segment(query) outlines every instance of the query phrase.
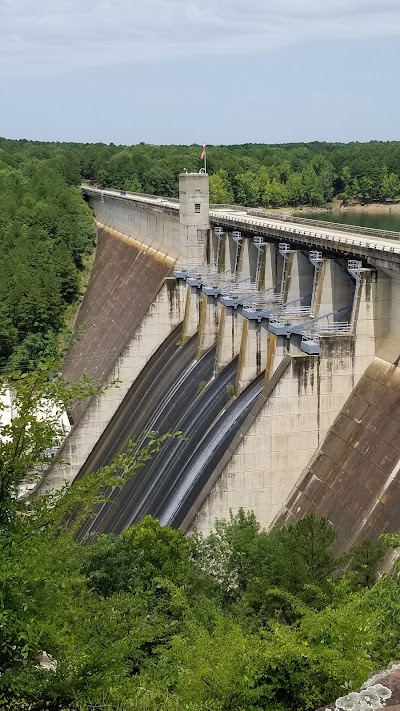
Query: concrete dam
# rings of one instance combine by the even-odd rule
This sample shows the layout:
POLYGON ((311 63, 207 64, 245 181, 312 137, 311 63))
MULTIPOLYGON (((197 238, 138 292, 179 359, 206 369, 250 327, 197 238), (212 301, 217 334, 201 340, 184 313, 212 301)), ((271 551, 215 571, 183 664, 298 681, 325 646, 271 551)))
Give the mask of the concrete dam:
POLYGON ((400 408, 400 240, 400 235, 265 215, 262 211, 209 206, 207 174, 180 175, 180 201, 82 187, 94 211, 98 232, 96 258, 90 282, 76 319, 75 334, 64 364, 64 376, 73 381, 86 372, 98 385, 109 384, 104 394, 78 404, 72 413, 73 427, 59 452, 64 462, 50 468, 39 485, 38 492, 51 490, 106 465, 145 431, 182 431, 188 438, 168 440, 158 455, 119 491, 110 492, 111 502, 101 507, 81 531, 81 537, 96 532, 120 532, 149 513, 166 525, 209 532, 216 521, 241 507, 253 511, 264 528, 311 513, 328 518, 338 531, 338 549, 343 550, 365 538, 399 530, 400 408))

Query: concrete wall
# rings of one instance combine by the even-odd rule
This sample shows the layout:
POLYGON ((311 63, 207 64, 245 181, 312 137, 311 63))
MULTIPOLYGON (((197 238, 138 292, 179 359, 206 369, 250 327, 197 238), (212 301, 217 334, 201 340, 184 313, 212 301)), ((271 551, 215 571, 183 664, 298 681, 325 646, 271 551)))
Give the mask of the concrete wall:
POLYGON ((300 297, 304 298, 310 295, 309 301, 304 301, 304 305, 311 303, 311 298, 314 275, 314 267, 309 260, 307 255, 300 251, 296 251, 291 254, 291 262, 287 277, 286 298, 289 302, 300 297))
MULTIPOLYGON (((114 366, 118 358, 133 336, 157 295, 165 279, 173 273, 174 261, 162 254, 142 245, 135 240, 103 226, 98 226, 98 235, 95 261, 89 284, 75 321, 74 332, 63 366, 63 375, 72 382, 79 380, 83 374, 88 375, 96 385, 101 385, 114 366)), ((89 402, 81 401, 73 409, 71 415, 76 426, 89 402)), ((169 281, 172 301, 175 297, 175 280, 169 281)))
POLYGON ((134 239, 139 243, 170 257, 174 260, 178 259, 181 253, 181 231, 179 219, 179 211, 160 206, 147 204, 117 197, 109 197, 105 191, 102 196, 90 194, 89 203, 93 209, 98 222, 134 239))
MULTIPOLYGON (((327 517, 338 532, 337 551, 341 552, 369 537, 375 540, 384 532, 391 533, 400 530, 399 504, 400 500, 400 438, 400 368, 393 363, 380 358, 374 358, 341 410, 324 439, 291 492, 276 522, 281 523, 293 520, 309 513, 327 517)), ((400 338, 397 343, 396 360, 400 359, 400 338)))
POLYGON ((53 466, 39 488, 40 493, 62 486, 66 482, 73 481, 101 435, 117 410, 127 392, 146 364, 170 333, 183 320, 185 297, 185 289, 172 277, 166 280, 150 306, 146 314, 107 378, 108 383, 119 380, 116 384, 109 387, 104 395, 94 398, 85 412, 78 426, 72 430, 59 455, 68 463, 53 466))
POLYGON ((316 314, 323 315, 350 305, 352 302, 352 296, 354 289, 354 283, 347 271, 345 262, 341 263, 337 260, 329 259, 324 259, 321 269, 321 282, 319 291, 316 295, 316 314))
POLYGON ((287 338, 270 336, 266 360, 266 387, 273 382, 273 388, 256 417, 248 418, 247 427, 243 427, 235 450, 194 521, 193 526, 206 533, 213 529, 215 518, 228 518, 230 509, 237 511, 239 507, 253 510, 263 527, 270 526, 301 476, 304 469, 318 448, 350 394, 374 357, 377 342, 382 334, 382 325, 377 322, 381 299, 385 297, 385 279, 379 280, 375 272, 366 271, 362 274, 355 334, 321 338, 320 356, 306 356, 292 349, 287 338), (273 375, 286 359, 289 364, 276 384, 273 375))

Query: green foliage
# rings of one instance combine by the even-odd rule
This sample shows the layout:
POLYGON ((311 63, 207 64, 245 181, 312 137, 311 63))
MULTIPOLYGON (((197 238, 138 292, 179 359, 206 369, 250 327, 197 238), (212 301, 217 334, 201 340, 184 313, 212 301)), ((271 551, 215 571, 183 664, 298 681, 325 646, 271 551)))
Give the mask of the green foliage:
POLYGON ((229 204, 233 203, 234 199, 233 193, 230 186, 228 175, 226 171, 222 170, 210 176, 209 186, 210 192, 210 204, 229 204))
POLYGON ((121 487, 162 445, 163 441, 174 435, 149 432, 139 451, 136 442, 131 442, 127 451, 106 468, 87 476, 72 486, 40 498, 29 496, 22 500, 17 497, 18 487, 22 482, 43 472, 63 434, 58 421, 58 412, 95 391, 87 380, 71 385, 62 380, 55 365, 41 365, 35 372, 11 374, 9 380, 14 396, 15 418, 8 424, 2 421, 0 433, 0 697, 4 709, 76 709, 93 694, 102 679, 101 694, 105 693, 107 682, 136 668, 146 651, 160 644, 175 630, 175 617, 182 614, 172 578, 181 583, 188 569, 190 544, 179 532, 161 528, 157 522, 147 518, 138 528, 127 532, 120 539, 125 545, 125 554, 136 567, 129 580, 141 576, 140 594, 152 584, 155 592, 152 610, 139 593, 109 602, 94 589, 92 576, 83 572, 89 565, 90 557, 104 570, 111 561, 106 557, 108 548, 115 554, 111 541, 105 547, 102 539, 89 550, 74 540, 75 531, 96 505, 105 501, 104 487, 121 487), (48 671, 39 667, 39 655, 44 648, 57 661, 57 669, 48 671), (156 584, 155 573, 169 575, 171 582, 162 579, 156 584), (107 656, 113 654, 114 665, 107 656))
POLYGON ((352 575, 352 582, 354 589, 367 588, 371 588, 376 581, 377 577, 377 572, 378 566, 382 559, 385 549, 383 542, 374 543, 370 539, 366 539, 351 551, 351 561, 350 568, 352 575))
MULTIPOLYGON (((276 145, 248 144, 240 146, 208 146, 208 168, 210 175, 210 199, 212 203, 233 203, 256 207, 269 207, 329 204, 335 195, 345 202, 366 202, 399 198, 400 191, 400 142, 382 142, 335 144, 314 142, 309 144, 290 144, 276 145)), ((105 186, 172 196, 177 196, 179 171, 198 171, 200 166, 198 146, 168 146, 138 145, 129 147, 97 145, 71 146, 66 150, 73 155, 79 154, 83 178, 105 186)))
POLYGON ((230 383, 228 383, 227 388, 226 386, 228 401, 230 401, 235 395, 235 389, 234 384, 230 383))
POLYGON ((64 326, 64 314, 67 307, 77 298, 79 289, 79 273, 82 268, 82 257, 92 251, 94 242, 94 229, 92 215, 79 190, 73 185, 79 182, 79 159, 57 145, 52 149, 43 146, 34 150, 35 144, 0 141, 0 291, 1 313, 0 342, 0 369, 12 368, 31 369, 41 359, 54 355, 57 350, 57 336, 64 326))
POLYGON ((0 384, 0 532, 3 533, 17 511, 21 512, 22 505, 17 499, 18 489, 23 481, 34 480, 38 477, 43 469, 53 458, 55 451, 65 435, 60 422, 60 414, 74 402, 77 397, 93 394, 95 389, 87 381, 72 385, 64 382, 58 372, 57 362, 40 365, 34 372, 22 373, 18 371, 8 374, 7 383, 0 384), (7 418, 7 391, 12 394, 13 419, 7 418))
POLYGON ((179 586, 184 586, 189 574, 191 545, 182 532, 160 526, 158 521, 147 515, 140 523, 130 528, 120 536, 109 535, 100 537, 96 544, 88 548, 83 570, 86 576, 95 590, 104 597, 117 592, 137 591, 144 592, 153 586, 154 580, 158 578, 167 579, 179 586))
MULTIPOLYGON (((337 535, 326 519, 317 519, 311 515, 301 520, 295 525, 288 525, 268 535, 260 527, 253 514, 240 510, 236 515, 231 515, 229 521, 221 520, 216 523, 215 532, 204 538, 198 535, 196 542, 198 564, 210 578, 215 589, 225 602, 241 600, 243 605, 259 615, 259 622, 263 621, 268 610, 274 607, 271 590, 278 595, 277 587, 306 600, 310 606, 314 600, 318 607, 321 598, 326 602, 330 593, 329 575, 336 569, 340 561, 335 557, 331 549, 337 535)), ((288 599, 281 604, 287 605, 288 599)))
MULTIPOLYGON (((54 363, 31 372, 10 374, 16 416, 10 424, 3 422, 0 435, 0 702, 3 709, 26 711, 88 711, 92 709, 152 709, 202 711, 273 709, 308 711, 360 685, 371 670, 400 654, 398 631, 400 618, 398 569, 374 583, 375 567, 383 548, 366 542, 348 555, 349 573, 341 572, 342 562, 333 552, 336 535, 327 521, 310 516, 270 533, 261 529, 253 514, 242 511, 216 523, 215 532, 206 537, 197 534, 187 537, 147 516, 119 536, 103 535, 80 544, 74 535, 95 507, 107 500, 107 487, 122 487, 171 435, 148 434, 139 452, 136 441, 107 468, 91 473, 66 489, 38 498, 17 499, 18 486, 30 476, 41 475, 63 433, 58 423, 58 412, 94 391, 87 380, 73 385, 63 382, 54 363), (38 664, 43 650, 55 660, 56 668, 48 670, 38 664)), ((397 545, 398 537, 387 539, 386 544, 397 545)))
MULTIPOLYGON (((61 145, 0 140, 0 365, 14 394, 15 419, 0 425, 0 707, 12 711, 158 710, 162 711, 305 710, 315 708, 360 685, 371 670, 400 655, 400 567, 377 579, 377 566, 384 548, 367 540, 341 559, 334 552, 336 534, 327 520, 310 516, 267 534, 251 512, 241 511, 218 523, 207 538, 196 533, 188 537, 148 517, 119 536, 100 536, 79 543, 75 536, 81 525, 107 497, 105 491, 121 486, 175 434, 148 433, 140 449, 135 441, 113 463, 61 491, 39 498, 17 498, 21 483, 42 475, 63 435, 57 413, 96 391, 87 380, 69 386, 58 374, 57 364, 34 367, 45 355, 55 355, 66 308, 76 300, 83 259, 93 248, 93 219, 76 186, 80 178, 128 190, 176 196, 178 172, 199 169, 198 147, 166 146, 61 145), (57 662, 56 670, 44 670, 38 663, 43 649, 57 662)), ((310 145, 213 147, 208 151, 211 201, 273 207, 282 205, 325 204, 335 195, 346 201, 395 200, 400 190, 400 143, 334 144, 315 143, 310 145)), ((399 546, 398 535, 385 539, 385 545, 399 546)))
MULTIPOLYGON (((305 711, 322 705, 362 683, 378 661, 386 662, 388 654, 396 650, 395 635, 399 619, 398 576, 384 578, 369 591, 352 592, 351 579, 337 573, 329 584, 330 602, 322 577, 332 566, 335 559, 330 549, 335 537, 327 523, 310 517, 269 535, 261 530, 253 514, 243 512, 217 523, 216 532, 205 538, 197 535, 187 538, 181 532, 163 527, 149 516, 119 536, 101 536, 87 547, 75 541, 65 513, 74 510, 78 501, 88 510, 93 503, 93 489, 99 492, 121 468, 120 461, 87 484, 84 479, 71 489, 32 505, 29 517, 15 519, 10 525, 0 561, 0 698, 4 709, 65 711, 160 709, 166 711, 291 710, 305 711), (288 588, 294 579, 282 572, 280 589, 270 583, 297 537, 299 542, 296 553, 304 558, 303 573, 309 581, 300 588, 296 578, 296 594, 288 588), (55 671, 40 669, 37 658, 43 649, 58 663, 55 671), (382 636, 389 635, 390 642, 382 654, 382 636), (315 606, 317 587, 322 592, 315 606)), ((137 460, 129 476, 141 463, 137 460)))

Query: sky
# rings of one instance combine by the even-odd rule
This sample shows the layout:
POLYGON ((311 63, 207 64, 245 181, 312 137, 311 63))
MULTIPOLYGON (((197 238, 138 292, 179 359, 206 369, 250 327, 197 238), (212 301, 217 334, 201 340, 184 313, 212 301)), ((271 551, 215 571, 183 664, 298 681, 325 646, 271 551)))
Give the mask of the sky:
POLYGON ((222 144, 251 142, 274 143, 321 140, 334 141, 400 140, 400 93, 398 87, 398 69, 400 65, 400 0, 0 0, 0 137, 127 144, 139 143, 222 144))

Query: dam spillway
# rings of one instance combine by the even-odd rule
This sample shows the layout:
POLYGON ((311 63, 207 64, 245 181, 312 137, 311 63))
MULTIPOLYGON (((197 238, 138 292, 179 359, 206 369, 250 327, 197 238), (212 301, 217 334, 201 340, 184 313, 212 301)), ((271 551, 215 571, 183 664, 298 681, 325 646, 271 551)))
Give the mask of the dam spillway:
MULTIPOLYGON (((87 402, 77 414, 75 426, 61 452, 70 462, 69 469, 55 464, 38 488, 44 491, 95 469, 123 447, 130 433, 139 433, 149 425, 158 423, 162 428, 188 430, 188 442, 168 442, 164 451, 132 485, 132 492, 124 491, 116 504, 104 509, 85 530, 119 531, 148 512, 158 516, 164 524, 211 531, 216 517, 225 517, 240 507, 253 510, 264 527, 312 511, 327 516, 339 530, 339 540, 350 542, 371 532, 376 537, 385 528, 382 519, 387 511, 386 526, 398 524, 389 513, 388 493, 397 485, 397 463, 391 469, 390 487, 376 485, 363 508, 363 489, 348 497, 350 507, 359 522, 351 528, 352 517, 337 517, 333 503, 343 481, 344 495, 351 482, 332 464, 332 473, 323 479, 323 495, 314 462, 321 459, 338 427, 342 427, 345 409, 377 356, 397 372, 400 353, 400 288, 398 247, 388 234, 343 234, 332 228, 287 224, 273 218, 262 219, 233 209, 208 209, 207 176, 182 175, 181 204, 135 195, 125 197, 108 191, 87 190, 102 235, 133 246, 142 255, 136 261, 148 265, 129 282, 127 264, 123 265, 112 290, 105 259, 91 277, 105 284, 102 309, 95 306, 90 285, 76 323, 84 334, 70 352, 70 364, 111 385, 106 393, 87 402), (106 305, 107 288, 110 301, 120 291, 121 305, 106 305), (377 510, 384 511, 372 526, 377 510)), ((376 462, 376 481, 385 474, 383 462, 376 462)), ((396 421, 389 426, 396 433, 396 421)))

